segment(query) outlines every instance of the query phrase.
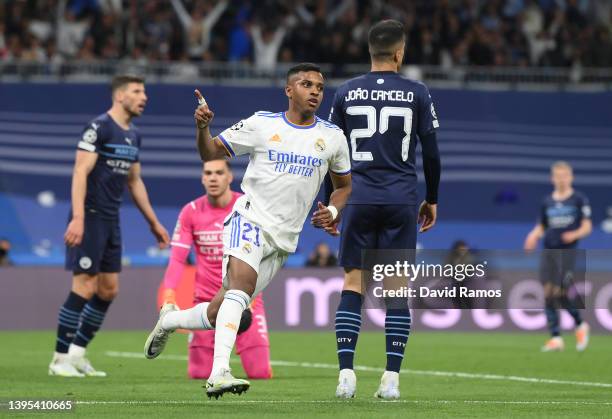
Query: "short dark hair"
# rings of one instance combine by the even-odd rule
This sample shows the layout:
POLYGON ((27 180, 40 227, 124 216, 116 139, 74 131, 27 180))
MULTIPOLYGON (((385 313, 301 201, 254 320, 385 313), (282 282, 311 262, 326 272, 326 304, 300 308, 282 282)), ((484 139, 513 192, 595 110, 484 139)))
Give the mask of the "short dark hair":
POLYGON ((395 52, 394 48, 400 43, 405 41, 404 27, 402 23, 396 20, 382 20, 370 28, 368 35, 368 39, 369 51, 372 59, 381 59, 390 58, 395 52))
POLYGON ((145 78, 133 75, 118 75, 113 78, 111 85, 111 91, 112 93, 130 83, 135 83, 144 84, 145 82, 145 78))
POLYGON ((312 71, 321 73, 321 69, 319 68, 321 67, 316 64, 312 63, 300 63, 291 67, 287 72, 287 77, 286 75, 287 81, 288 81, 290 77, 300 72, 308 72, 312 71))
POLYGON ((227 170, 231 172, 232 170, 232 166, 229 160, 229 159, 220 157, 222 158, 214 158, 203 162, 203 168, 204 170, 204 165, 208 162, 219 160, 221 160, 225 162, 227 170))

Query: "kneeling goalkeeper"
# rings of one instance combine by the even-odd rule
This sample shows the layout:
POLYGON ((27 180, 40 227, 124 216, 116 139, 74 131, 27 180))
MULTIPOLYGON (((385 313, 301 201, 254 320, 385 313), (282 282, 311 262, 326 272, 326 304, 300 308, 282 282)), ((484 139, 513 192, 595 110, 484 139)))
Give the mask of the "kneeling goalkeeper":
MULTIPOLYGON (((175 304, 175 291, 179 284, 190 249, 194 245, 197 262, 195 285, 194 305, 211 301, 222 287, 222 264, 223 248, 222 239, 224 218, 231 212, 235 202, 242 194, 233 191, 229 188, 233 178, 229 163, 225 160, 214 160, 204 163, 202 182, 207 194, 184 206, 179 216, 171 242, 172 247, 170 259, 164 278, 164 302, 175 304)), ((269 379, 272 375, 267 327, 263 300, 260 293, 252 302, 249 310, 244 311, 237 337, 236 348, 247 376, 252 379, 269 379)), ((191 378, 207 379, 211 373, 213 361, 215 330, 194 330, 189 345, 188 373, 191 378)), ((202 325, 194 324, 192 329, 198 329, 202 325)), ((216 298, 224 298, 222 293, 216 298)))

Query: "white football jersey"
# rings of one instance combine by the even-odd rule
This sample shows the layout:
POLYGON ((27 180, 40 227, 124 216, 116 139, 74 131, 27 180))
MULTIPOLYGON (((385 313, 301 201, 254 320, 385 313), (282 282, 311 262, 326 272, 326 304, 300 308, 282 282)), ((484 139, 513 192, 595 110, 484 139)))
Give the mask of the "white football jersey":
POLYGON ((243 120, 217 135, 232 157, 249 154, 249 163, 242 181, 241 187, 245 195, 236 202, 234 210, 263 228, 277 247, 288 252, 294 252, 297 246, 298 238, 306 218, 328 170, 340 175, 350 174, 350 159, 347 141, 342 131, 336 125, 316 117, 314 124, 301 126, 289 122, 284 113, 257 112, 252 116, 243 120))

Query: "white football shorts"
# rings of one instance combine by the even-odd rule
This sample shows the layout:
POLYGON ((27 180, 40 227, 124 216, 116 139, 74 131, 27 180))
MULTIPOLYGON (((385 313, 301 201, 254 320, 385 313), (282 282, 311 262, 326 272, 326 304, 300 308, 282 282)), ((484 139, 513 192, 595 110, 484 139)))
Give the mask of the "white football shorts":
POLYGON ((229 289, 229 278, 228 274, 229 256, 236 257, 251 266, 257 273, 257 281, 255 290, 252 299, 256 296, 268 285, 287 259, 288 253, 272 244, 269 234, 258 225, 237 212, 233 212, 224 220, 223 239, 223 252, 222 271, 223 285, 224 289, 229 289))

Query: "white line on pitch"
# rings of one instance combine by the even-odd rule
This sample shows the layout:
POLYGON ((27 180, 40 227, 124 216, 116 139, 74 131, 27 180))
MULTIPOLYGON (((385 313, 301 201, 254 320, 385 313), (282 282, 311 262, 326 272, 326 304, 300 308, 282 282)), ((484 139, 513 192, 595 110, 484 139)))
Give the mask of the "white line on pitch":
MULTIPOLYGON (((548 384, 568 385, 594 387, 608 388, 612 388, 612 383, 590 382, 528 377, 491 374, 485 374, 428 370, 422 370, 404 369, 400 372, 407 374, 446 377, 489 380, 496 380, 548 384)), ((332 369, 337 370, 338 366, 335 364, 300 362, 273 360, 270 365, 274 366, 293 367, 323 369, 332 369)), ((145 359, 143 353, 107 351, 106 355, 112 357, 132 358, 145 359)), ((354 369, 360 371, 376 372, 380 373, 385 372, 383 368, 370 367, 366 366, 355 366, 354 369)), ((187 361, 187 356, 169 355, 162 355, 160 359, 179 361, 187 361)))
POLYGON ((603 406, 612 405, 612 402, 570 401, 515 401, 493 400, 397 400, 393 401, 375 400, 266 400, 217 400, 213 401, 201 400, 153 400, 149 401, 139 400, 127 400, 123 401, 76 401, 76 405, 154 405, 158 404, 163 405, 202 405, 206 404, 210 405, 215 403, 224 405, 241 404, 324 404, 381 403, 420 404, 489 404, 512 405, 601 405, 603 406))

